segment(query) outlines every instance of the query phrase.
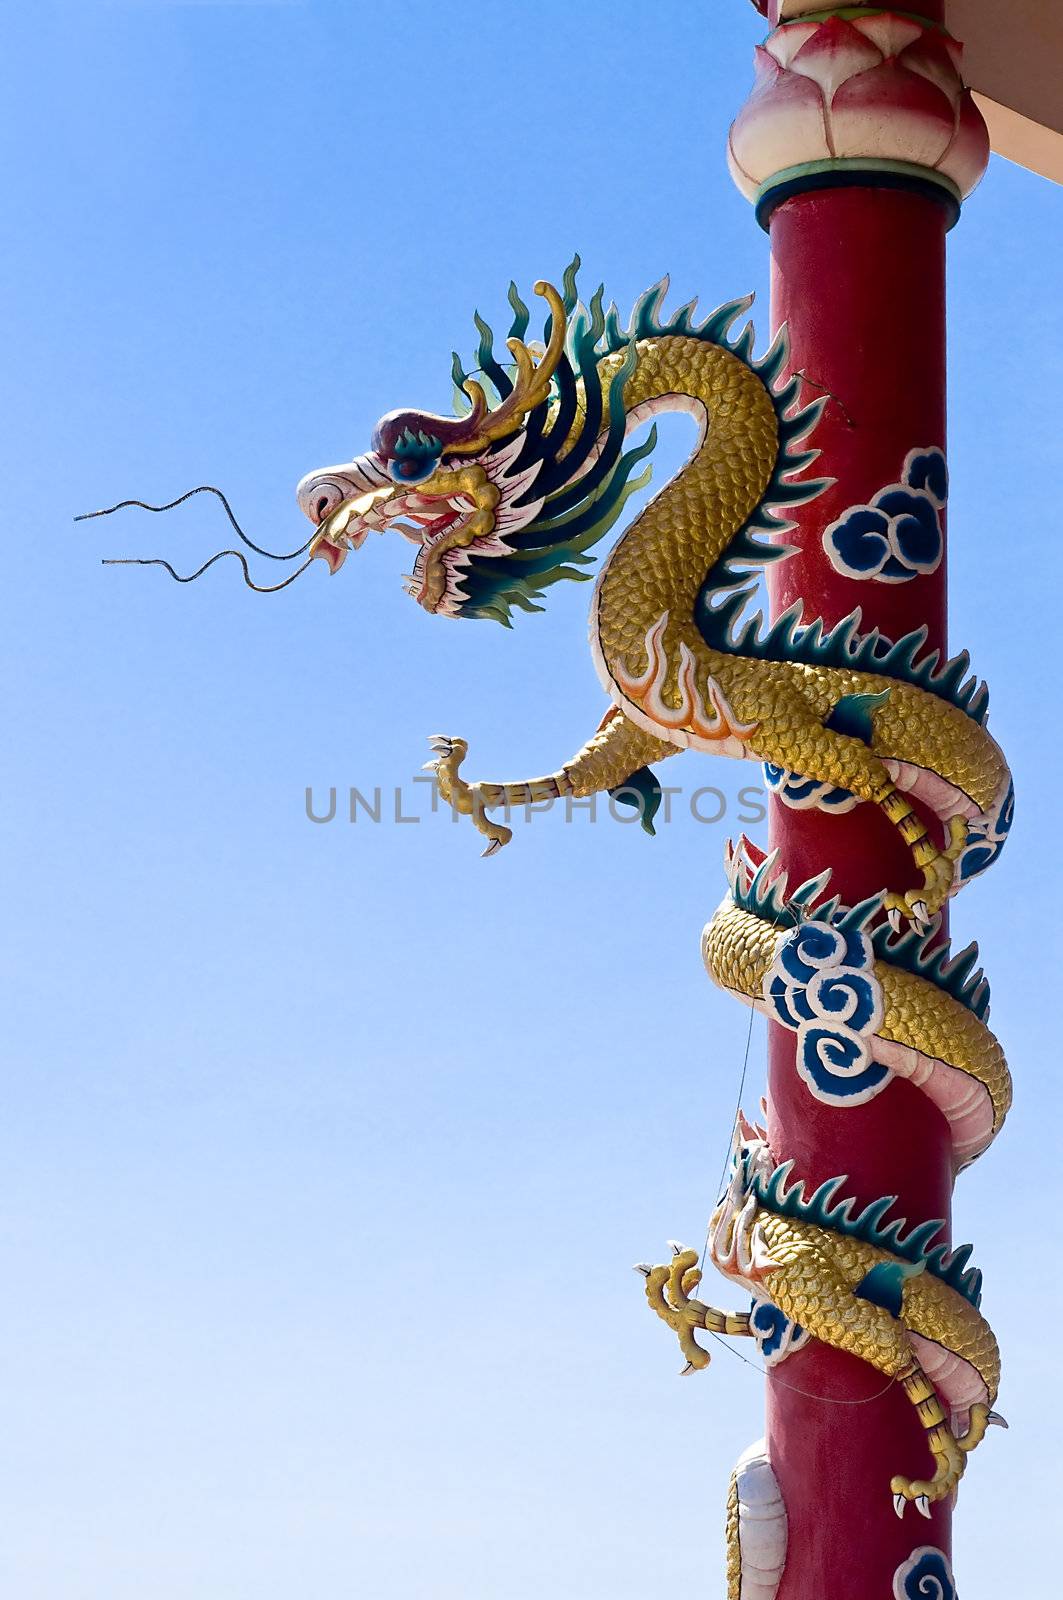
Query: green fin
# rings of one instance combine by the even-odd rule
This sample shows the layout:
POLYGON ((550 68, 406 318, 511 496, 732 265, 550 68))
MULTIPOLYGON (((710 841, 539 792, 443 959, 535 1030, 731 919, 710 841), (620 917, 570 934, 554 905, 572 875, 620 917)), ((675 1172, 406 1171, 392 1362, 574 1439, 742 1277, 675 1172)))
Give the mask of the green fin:
POLYGON ((641 828, 651 836, 655 836, 654 818, 660 806, 662 791, 658 780, 651 768, 643 766, 633 773, 620 785, 607 791, 611 798, 640 812, 641 828))
POLYGON ((876 693, 845 695, 837 702, 825 720, 824 727, 841 734, 858 739, 867 744, 871 743, 873 732, 871 714, 888 699, 891 691, 886 689, 876 693))
POLYGON ((899 1260, 878 1263, 872 1267, 853 1291, 856 1296, 890 1312, 895 1317, 899 1317, 901 1312, 903 1287, 905 1280, 919 1275, 925 1269, 925 1262, 911 1263, 899 1260))

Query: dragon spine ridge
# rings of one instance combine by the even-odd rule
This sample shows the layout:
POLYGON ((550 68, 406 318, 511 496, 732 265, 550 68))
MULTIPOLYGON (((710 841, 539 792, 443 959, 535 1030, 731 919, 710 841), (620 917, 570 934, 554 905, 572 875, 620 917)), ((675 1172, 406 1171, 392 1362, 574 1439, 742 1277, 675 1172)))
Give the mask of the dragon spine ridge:
POLYGON ((839 1190, 847 1181, 845 1174, 826 1180, 806 1199, 803 1179, 787 1187, 793 1168, 793 1159, 777 1165, 769 1175, 752 1174, 750 1187, 760 1203, 775 1214, 835 1231, 889 1252, 925 1269, 958 1293, 976 1309, 981 1305, 982 1271, 967 1266, 974 1248, 967 1244, 950 1249, 946 1244, 930 1248, 930 1241, 946 1225, 943 1219, 932 1219, 912 1226, 907 1235, 908 1221, 904 1216, 886 1223, 884 1219, 898 1198, 886 1195, 868 1204, 855 1217, 851 1215, 855 1201, 851 1196, 834 1205, 839 1190))
POLYGON ((851 908, 842 904, 838 896, 816 902, 831 878, 829 869, 804 882, 787 895, 786 878, 776 872, 778 852, 769 853, 744 884, 742 870, 728 870, 732 897, 737 907, 780 928, 795 928, 802 922, 815 921, 830 924, 842 932, 867 932, 876 956, 893 966, 902 968, 952 996, 982 1021, 987 1021, 990 1009, 990 985, 978 963, 980 949, 974 940, 953 956, 949 943, 941 941, 937 927, 923 933, 912 927, 896 932, 882 916, 882 894, 871 896, 851 908))

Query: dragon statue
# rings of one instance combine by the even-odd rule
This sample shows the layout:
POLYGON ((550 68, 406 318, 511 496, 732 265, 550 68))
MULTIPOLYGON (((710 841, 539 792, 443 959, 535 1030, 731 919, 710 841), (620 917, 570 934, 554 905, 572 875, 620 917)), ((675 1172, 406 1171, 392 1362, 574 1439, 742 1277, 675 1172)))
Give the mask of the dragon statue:
MULTIPOLYGON (((745 841, 727 851, 730 892, 703 934, 703 956, 711 979, 797 1034, 797 1069, 817 1098, 840 1106, 871 1099, 896 1075, 915 1083, 948 1120, 956 1170, 980 1155, 999 1130, 1011 1100, 1007 1064, 986 1023, 988 991, 974 948, 952 957, 939 928, 945 901, 998 857, 1011 823, 1012 787, 1004 757, 985 728, 988 695, 963 654, 942 662, 922 629, 893 641, 862 627, 859 610, 829 629, 792 607, 769 626, 751 607, 763 569, 788 557, 786 508, 814 498, 831 480, 808 475, 819 453, 806 444, 825 401, 802 404, 783 332, 759 359, 741 299, 698 320, 693 302, 666 316, 664 280, 640 296, 625 327, 600 290, 584 305, 576 293, 577 258, 557 288, 535 284, 548 309, 542 341, 528 340, 530 310, 511 285, 512 325, 502 359, 484 322, 472 372, 454 356, 455 416, 406 409, 383 416, 364 455, 304 477, 297 496, 314 529, 305 550, 336 572, 372 532, 397 531, 415 547, 407 590, 431 614, 510 621, 515 610, 536 611, 547 587, 562 579, 586 579, 594 550, 647 479, 660 414, 692 415, 698 435, 688 462, 627 526, 602 564, 591 599, 590 647, 609 705, 596 732, 554 773, 509 783, 466 780, 464 738, 433 736, 433 766, 443 798, 473 821, 493 855, 513 837, 491 811, 562 796, 634 795, 650 828, 661 792, 652 765, 687 749, 762 762, 769 785, 786 804, 844 810, 865 801, 881 809, 912 855, 919 887, 892 886, 853 908, 827 896, 828 872, 790 891, 776 861, 745 841)), ((994 1413, 1000 1366, 995 1341, 979 1310, 980 1274, 967 1266, 970 1251, 934 1243, 945 1224, 892 1217, 892 1195, 857 1209, 841 1174, 808 1195, 789 1162, 776 1163, 764 1130, 739 1118, 730 1180, 711 1220, 707 1256, 752 1298, 752 1310, 732 1315, 691 1297, 701 1277, 697 1254, 677 1248, 669 1266, 643 1267, 650 1306, 676 1331, 690 1371, 709 1363, 694 1332, 752 1337, 770 1365, 813 1338, 854 1354, 902 1386, 924 1426, 933 1472, 892 1477, 897 1514, 950 1496, 994 1413)), ((729 1496, 729 1593, 733 1600, 773 1600, 786 1557, 786 1513, 765 1450, 755 1445, 739 1462, 729 1496)))
MULTIPOLYGON (((686 749, 763 762, 769 786, 787 803, 842 810, 864 801, 880 807, 911 853, 922 886, 883 892, 856 908, 825 897, 829 871, 789 892, 775 861, 744 840, 727 854, 730 893, 703 934, 703 961, 713 981, 798 1034, 798 1070, 820 1100, 851 1105, 878 1095, 894 1075, 911 1079, 947 1118, 957 1170, 981 1153, 999 1130, 1011 1100, 1003 1053, 987 1026, 988 990, 973 947, 954 958, 940 936, 940 912, 948 899, 997 858, 1010 825, 1013 792, 1005 759, 985 728, 987 689, 970 676, 966 652, 942 664, 921 630, 894 641, 861 629, 857 611, 829 630, 794 607, 769 627, 748 609, 764 566, 787 557, 785 508, 816 496, 829 481, 807 475, 818 454, 804 445, 824 403, 799 404, 799 379, 788 376, 785 333, 757 360, 751 325, 734 331, 749 301, 735 301, 698 322, 693 304, 665 317, 663 281, 640 297, 625 328, 599 290, 586 307, 577 300, 574 262, 560 291, 536 284, 550 311, 542 344, 527 343, 528 310, 511 286, 510 362, 500 363, 484 323, 473 377, 454 358, 459 417, 400 410, 380 420, 368 454, 304 478, 298 500, 318 530, 310 548, 335 571, 372 530, 396 528, 417 547, 408 590, 428 612, 509 622, 514 607, 533 611, 549 583, 585 576, 591 550, 615 523, 657 438, 627 448, 629 434, 664 412, 691 413, 699 433, 687 464, 627 527, 601 566, 590 609, 591 654, 610 703, 598 729, 578 753, 552 773, 514 783, 466 781, 464 738, 434 736, 432 762, 443 798, 473 821, 494 854, 512 834, 490 811, 554 797, 634 792, 650 825, 660 791, 650 765, 686 749), (913 798, 937 821, 936 839, 916 814, 913 798)), ((753 1297, 749 1313, 724 1313, 691 1296, 701 1277, 697 1254, 676 1247, 669 1266, 642 1266, 650 1305, 677 1333, 690 1372, 709 1364, 694 1331, 753 1337, 772 1364, 812 1337, 854 1354, 900 1385, 923 1425, 934 1472, 891 1479, 897 1514, 951 1495, 994 1413, 1000 1366, 995 1339, 979 1310, 981 1275, 966 1265, 971 1251, 934 1243, 945 1223, 891 1217, 892 1195, 855 1210, 841 1175, 808 1194, 789 1163, 776 1164, 764 1131, 740 1117, 730 1181, 711 1219, 707 1252, 714 1265, 753 1297)), ((728 1510, 728 1582, 732 1600, 772 1600, 785 1562, 786 1512, 763 1447, 753 1446, 733 1475, 728 1510)))

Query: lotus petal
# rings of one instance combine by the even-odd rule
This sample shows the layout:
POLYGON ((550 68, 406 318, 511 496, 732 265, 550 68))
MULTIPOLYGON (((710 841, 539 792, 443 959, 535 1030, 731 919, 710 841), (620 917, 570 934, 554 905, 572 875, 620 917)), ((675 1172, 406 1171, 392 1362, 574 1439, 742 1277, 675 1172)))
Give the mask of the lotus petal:
POLYGON ((890 61, 848 80, 835 94, 830 114, 831 137, 837 157, 887 158, 933 168, 951 144, 956 126, 955 112, 947 96, 928 80, 890 61))
POLYGON ((849 23, 837 18, 831 18, 819 26, 812 35, 792 57, 790 70, 810 78, 819 84, 829 105, 838 87, 850 78, 882 63, 882 53, 849 23))
POLYGON ((984 119, 969 91, 964 91, 961 102, 957 131, 950 146, 938 163, 938 169, 955 183, 964 198, 977 185, 986 170, 990 152, 989 133, 984 119))

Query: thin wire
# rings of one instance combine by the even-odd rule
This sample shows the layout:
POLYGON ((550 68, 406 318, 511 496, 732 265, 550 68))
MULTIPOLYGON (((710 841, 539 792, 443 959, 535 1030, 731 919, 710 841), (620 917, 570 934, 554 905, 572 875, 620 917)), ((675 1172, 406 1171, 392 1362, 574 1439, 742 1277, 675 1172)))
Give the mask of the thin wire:
POLYGON ((100 564, 109 565, 122 565, 129 564, 149 566, 156 565, 162 566, 177 583, 188 583, 194 581, 216 562, 226 556, 233 556, 241 563, 245 585, 259 593, 274 593, 286 588, 312 564, 312 556, 282 581, 272 586, 258 586, 251 578, 246 559, 241 552, 231 549, 216 553, 192 574, 182 576, 163 558, 106 558, 100 564))
MULTIPOLYGON (((728 1145, 716 1190, 716 1194, 721 1194, 731 1159, 731 1149, 740 1111, 748 1069, 755 1008, 751 1005, 744 1055, 735 1108, 728 1136, 728 1145)), ((710 1224, 707 1228, 703 1247, 699 1261, 699 1270, 703 1271, 707 1254, 711 1229, 711 1217, 710 1224)))
POLYGON ((211 493, 219 499, 230 523, 240 540, 255 553, 277 561, 292 560, 305 553, 313 539, 314 534, 298 549, 287 554, 278 554, 259 546, 248 538, 240 526, 224 493, 214 486, 202 485, 188 491, 174 500, 163 505, 153 505, 138 499, 127 499, 111 507, 80 515, 74 518, 75 522, 111 515, 124 508, 137 507, 154 513, 165 512, 178 506, 199 493, 211 493))
MULTIPOLYGON (((847 1406, 857 1406, 872 1403, 880 1399, 894 1386, 896 1379, 891 1377, 879 1392, 861 1399, 847 1399, 814 1393, 788 1382, 775 1374, 771 1380, 782 1387, 804 1397, 824 1403, 847 1406)), ((728 1152, 725 1158, 717 1190, 721 1193, 730 1160, 730 1146, 738 1120, 748 1069, 755 1008, 751 1004, 749 1022, 735 1111, 731 1126, 728 1152)), ((720 1335, 705 1329, 713 1339, 731 1354, 765 1378, 769 1375, 769 1369, 744 1355, 720 1335)), ((707 1254, 711 1229, 707 1229, 698 1269, 703 1271, 707 1254)))
MULTIPOLYGON (((804 1397, 835 1405, 857 1406, 871 1403, 880 1399, 893 1387, 897 1380, 891 1377, 883 1388, 873 1395, 860 1399, 846 1399, 814 1393, 787 1382, 776 1375, 772 1374, 772 1382, 804 1397)), ((706 1329, 710 1337, 714 1339, 727 1351, 765 1377, 769 1375, 769 1369, 751 1360, 717 1334, 706 1329)))

